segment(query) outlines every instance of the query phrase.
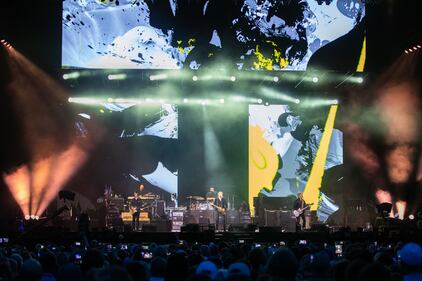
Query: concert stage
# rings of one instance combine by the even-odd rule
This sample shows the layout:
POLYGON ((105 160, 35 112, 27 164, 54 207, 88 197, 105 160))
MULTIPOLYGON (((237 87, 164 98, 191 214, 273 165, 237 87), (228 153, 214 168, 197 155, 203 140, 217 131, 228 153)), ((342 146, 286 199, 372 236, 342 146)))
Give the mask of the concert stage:
MULTIPOLYGON (((259 228, 254 232, 243 231, 223 232, 217 232, 209 230, 194 232, 129 232, 99 231, 89 232, 86 237, 90 241, 94 240, 105 243, 146 243, 169 244, 180 243, 180 241, 185 241, 189 243, 207 243, 211 242, 218 243, 223 242, 245 244, 257 243, 268 244, 292 244, 300 241, 303 243, 331 243, 337 241, 347 241, 362 242, 373 241, 386 242, 409 241, 422 241, 422 231, 414 228, 403 226, 399 228, 379 229, 371 232, 357 231, 350 231, 350 229, 341 229, 334 231, 327 229, 327 231, 281 232, 274 228, 264 227, 259 228)), ((22 234, 14 233, 9 234, 10 243, 17 243, 29 245, 34 245, 38 243, 45 244, 51 243, 56 244, 69 245, 77 241, 83 241, 84 237, 81 233, 75 232, 67 232, 52 228, 46 227, 22 234)))

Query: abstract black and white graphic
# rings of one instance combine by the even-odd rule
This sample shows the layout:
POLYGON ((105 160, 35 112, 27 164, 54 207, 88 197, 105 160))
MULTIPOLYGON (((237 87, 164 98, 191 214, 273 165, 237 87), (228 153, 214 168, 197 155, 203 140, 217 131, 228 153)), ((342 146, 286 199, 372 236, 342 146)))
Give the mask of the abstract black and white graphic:
POLYGON ((347 34, 362 22, 365 12, 364 0, 253 0, 231 1, 189 0, 64 0, 62 28, 63 33, 62 50, 62 66, 69 68, 126 68, 149 69, 197 69, 222 63, 238 69, 305 70, 312 55, 323 46, 347 34))
MULTIPOLYGON (((287 105, 249 105, 249 189, 255 193, 259 193, 263 196, 274 197, 282 197, 297 196, 297 192, 304 192, 308 183, 312 169, 317 165, 315 161, 324 131, 325 116, 320 113, 321 118, 311 118, 293 110, 287 105)), ((341 131, 333 128, 329 143, 326 160, 321 169, 328 170, 343 163, 343 135, 341 131)), ((334 201, 321 191, 317 210, 318 218, 322 221, 326 221, 331 214, 339 209, 334 201)))
POLYGON ((172 194, 178 194, 178 166, 177 162, 178 144, 178 111, 176 106, 171 104, 151 105, 145 106, 127 103, 104 103, 100 113, 94 112, 88 107, 81 106, 76 125, 77 134, 81 137, 87 137, 101 130, 101 139, 91 160, 92 168, 105 180, 101 182, 112 186, 114 192, 130 195, 136 189, 139 184, 144 184, 148 192, 152 192, 163 197, 168 197, 172 194), (96 122, 96 132, 93 132, 90 122, 96 122))

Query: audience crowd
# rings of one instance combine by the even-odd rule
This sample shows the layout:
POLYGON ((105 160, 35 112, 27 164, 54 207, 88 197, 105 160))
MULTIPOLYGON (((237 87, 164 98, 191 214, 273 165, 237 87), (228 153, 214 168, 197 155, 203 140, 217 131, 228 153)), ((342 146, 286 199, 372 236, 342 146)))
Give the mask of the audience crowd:
POLYGON ((407 281, 422 280, 422 250, 420 245, 415 243, 404 243, 390 244, 338 242, 332 245, 328 244, 310 243, 304 241, 288 244, 282 242, 274 244, 236 243, 225 242, 204 244, 194 243, 190 245, 182 240, 180 243, 167 245, 149 244, 110 244, 92 241, 88 244, 77 242, 69 246, 57 245, 37 245, 30 249, 24 246, 14 245, 0 246, 0 281, 207 281, 356 281, 395 281, 402 280, 407 281))

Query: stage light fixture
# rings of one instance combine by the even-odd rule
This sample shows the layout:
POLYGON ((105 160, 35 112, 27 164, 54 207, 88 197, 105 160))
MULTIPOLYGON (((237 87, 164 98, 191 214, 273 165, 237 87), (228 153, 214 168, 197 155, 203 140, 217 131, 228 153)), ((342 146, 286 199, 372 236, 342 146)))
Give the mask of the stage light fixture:
POLYGON ((317 83, 319 81, 318 77, 314 76, 312 79, 312 82, 317 83))
POLYGON ((357 77, 356 81, 359 83, 363 83, 364 79, 361 77, 357 77))
POLYGON ((279 81, 279 77, 278 76, 274 76, 273 79, 274 82, 278 82, 279 81))
POLYGON ((107 102, 112 103, 113 101, 113 99, 112 98, 108 98, 107 101, 107 102))
POLYGON ((69 103, 72 103, 73 102, 73 98, 69 97, 68 100, 69 103))
POLYGON ((72 72, 63 74, 63 79, 66 80, 72 79, 76 79, 80 77, 80 73, 76 71, 77 72, 72 72))
POLYGON ((234 82, 236 81, 236 77, 235 76, 231 76, 230 79, 233 83, 234 82))
POLYGON ((407 54, 409 53, 408 50, 403 51, 407 54))
POLYGON ((148 103, 152 102, 152 99, 151 98, 147 98, 146 97, 145 102, 148 103))
POLYGON ((108 77, 108 80, 123 80, 127 78, 127 75, 123 73, 121 74, 110 74, 106 77, 108 77))
POLYGON ((294 103, 295 102, 297 104, 301 103, 300 102, 300 99, 295 99, 294 103))
POLYGON ((183 101, 184 103, 188 103, 189 101, 189 99, 188 98, 184 98, 183 101))
POLYGON ((417 48, 418 47, 413 47, 413 51, 414 49, 416 52, 417 48))
POLYGON ((415 218, 416 217, 412 214, 411 214, 407 217, 411 220, 414 220, 415 218))
POLYGON ((192 75, 192 80, 194 81, 198 81, 198 76, 194 75, 193 77, 192 75))
POLYGON ((338 100, 336 99, 335 99, 330 102, 333 104, 338 104, 338 100))
POLYGON ((25 215, 25 220, 29 220, 30 219, 30 215, 25 215))
POLYGON ((264 105, 269 106, 269 103, 267 102, 264 103, 266 104, 264 105))
POLYGON ((260 104, 262 104, 263 101, 261 100, 263 99, 259 99, 256 101, 260 104))
POLYGON ((225 102, 225 101, 222 97, 220 100, 221 105, 222 104, 226 103, 225 102))
POLYGON ((166 74, 157 74, 155 75, 150 75, 149 78, 151 81, 159 80, 163 80, 168 78, 168 75, 166 74))
POLYGON ((202 100, 201 103, 203 105, 207 104, 206 103, 205 100, 202 100))

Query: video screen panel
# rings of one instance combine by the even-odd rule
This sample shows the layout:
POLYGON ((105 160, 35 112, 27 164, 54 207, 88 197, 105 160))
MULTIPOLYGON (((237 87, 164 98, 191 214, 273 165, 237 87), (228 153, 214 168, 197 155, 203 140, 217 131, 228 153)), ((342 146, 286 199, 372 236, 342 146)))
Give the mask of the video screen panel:
POLYGON ((317 110, 319 116, 310 116, 295 110, 286 105, 249 105, 249 200, 251 205, 255 196, 280 197, 291 197, 293 201, 299 192, 303 193, 306 203, 313 204, 310 209, 316 211, 319 220, 324 222, 340 208, 333 199, 324 190, 323 176, 325 171, 343 164, 343 133, 334 127, 337 109, 337 105, 332 105, 324 110, 317 110))
MULTIPOLYGON (((97 181, 96 185, 106 186, 105 192, 122 195, 123 197, 132 196, 141 184, 146 188, 144 192, 159 195, 161 199, 170 200, 172 194, 178 195, 178 164, 177 160, 178 146, 178 109, 176 105, 171 104, 149 105, 145 106, 127 103, 103 103, 101 108, 84 105, 76 107, 79 111, 75 124, 76 133, 79 137, 95 139, 96 149, 92 153, 88 163, 80 175, 84 175, 86 171, 90 176, 82 179, 86 186, 93 184, 89 181, 97 181)), ((103 190, 96 186, 96 190, 103 190)))
MULTIPOLYGON (((67 68, 92 68, 99 69, 108 68, 131 69, 196 69, 221 64, 239 69, 294 70, 304 71, 313 55, 322 47, 333 42, 356 28, 365 16, 365 7, 362 0, 310 0, 302 1, 256 0, 234 1, 182 0, 63 0, 62 32, 62 67, 67 68)), ((363 42, 357 42, 356 48, 363 48, 363 42)), ((359 40, 363 40, 363 32, 359 40)))

